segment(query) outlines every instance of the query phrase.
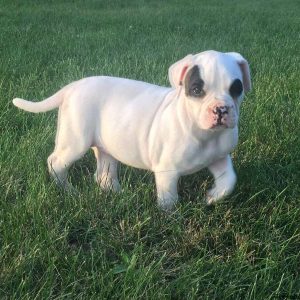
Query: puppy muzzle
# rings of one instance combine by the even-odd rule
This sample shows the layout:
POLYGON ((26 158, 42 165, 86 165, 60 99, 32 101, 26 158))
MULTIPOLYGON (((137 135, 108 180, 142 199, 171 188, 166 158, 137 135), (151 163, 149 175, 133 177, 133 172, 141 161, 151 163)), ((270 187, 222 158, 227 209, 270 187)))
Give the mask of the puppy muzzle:
POLYGON ((211 128, 215 129, 218 128, 231 128, 235 127, 236 123, 236 114, 234 105, 225 105, 225 103, 215 103, 215 104, 211 106, 208 110, 209 118, 211 122, 211 128))

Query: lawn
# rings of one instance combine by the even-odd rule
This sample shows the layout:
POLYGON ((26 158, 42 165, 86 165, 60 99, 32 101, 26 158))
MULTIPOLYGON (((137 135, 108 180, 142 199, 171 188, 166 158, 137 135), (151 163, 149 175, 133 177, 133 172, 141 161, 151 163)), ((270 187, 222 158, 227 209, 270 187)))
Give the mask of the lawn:
POLYGON ((300 298, 300 94, 299 23, 300 7, 298 0, 246 1, 230 0, 226 1, 192 0, 188 1, 115 1, 90 0, 84 1, 28 1, 0 0, 0 262, 0 299, 296 299, 300 298), (252 74, 253 88, 242 103, 239 144, 232 156, 238 179, 237 187, 232 195, 214 207, 206 207, 202 199, 206 190, 212 184, 212 178, 206 170, 181 179, 179 188, 181 200, 175 212, 169 215, 161 212, 156 206, 154 181, 151 173, 123 166, 119 169, 123 190, 120 194, 104 193, 93 182, 96 161, 90 152, 71 169, 71 181, 81 193, 75 196, 69 195, 58 189, 48 175, 46 161, 54 146, 57 111, 35 115, 16 109, 10 101, 15 97, 40 100, 47 97, 71 81, 93 75, 111 75, 141 80, 168 86, 167 71, 171 64, 188 54, 200 52, 209 49, 240 52, 249 61, 252 74))

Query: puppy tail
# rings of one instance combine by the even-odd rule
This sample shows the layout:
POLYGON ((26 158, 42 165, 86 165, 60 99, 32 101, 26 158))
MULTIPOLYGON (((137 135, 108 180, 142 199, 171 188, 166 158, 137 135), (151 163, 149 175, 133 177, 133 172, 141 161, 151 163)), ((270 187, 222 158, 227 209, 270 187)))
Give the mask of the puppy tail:
POLYGON ((52 96, 44 100, 39 102, 35 102, 29 101, 19 98, 14 98, 12 102, 17 107, 29 112, 36 113, 44 112, 49 111, 56 108, 60 106, 63 101, 63 92, 64 88, 52 96))

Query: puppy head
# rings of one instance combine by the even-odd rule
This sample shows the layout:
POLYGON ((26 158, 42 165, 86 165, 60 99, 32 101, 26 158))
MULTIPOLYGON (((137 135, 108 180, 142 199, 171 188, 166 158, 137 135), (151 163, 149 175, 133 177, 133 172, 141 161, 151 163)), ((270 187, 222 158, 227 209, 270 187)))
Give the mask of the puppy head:
POLYGON ((228 53, 224 53, 213 51, 206 51, 195 55, 189 55, 171 66, 169 70, 169 77, 172 87, 177 89, 182 88, 181 101, 185 101, 188 113, 198 125, 202 129, 210 129, 217 130, 229 128, 233 128, 238 124, 239 107, 245 93, 251 89, 251 82, 248 62, 239 54, 234 52, 228 53))

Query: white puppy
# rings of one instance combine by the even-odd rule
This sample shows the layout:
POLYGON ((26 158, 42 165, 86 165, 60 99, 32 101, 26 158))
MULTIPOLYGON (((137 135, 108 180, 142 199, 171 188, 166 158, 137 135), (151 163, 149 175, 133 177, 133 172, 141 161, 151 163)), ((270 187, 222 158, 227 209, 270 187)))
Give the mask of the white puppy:
POLYGON ((206 200, 208 204, 213 203, 230 193, 233 189, 236 182, 236 176, 231 162, 230 153, 238 142, 238 127, 239 107, 245 91, 250 91, 251 85, 248 62, 239 53, 222 53, 214 51, 207 51, 194 55, 189 55, 169 67, 169 77, 171 88, 158 86, 133 80, 103 76, 86 78, 69 84, 52 96, 40 102, 31 102, 17 98, 13 100, 14 105, 25 110, 36 113, 49 111, 59 106, 58 124, 55 149, 48 159, 49 170, 55 179, 67 189, 72 188, 67 179, 67 171, 72 164, 86 153, 89 148, 93 148, 97 161, 96 180, 103 189, 111 188, 117 192, 120 188, 117 173, 118 161, 134 167, 154 171, 159 206, 166 210, 171 210, 178 198, 177 183, 180 176, 193 173, 208 166, 215 179, 214 187, 208 191, 206 200))

